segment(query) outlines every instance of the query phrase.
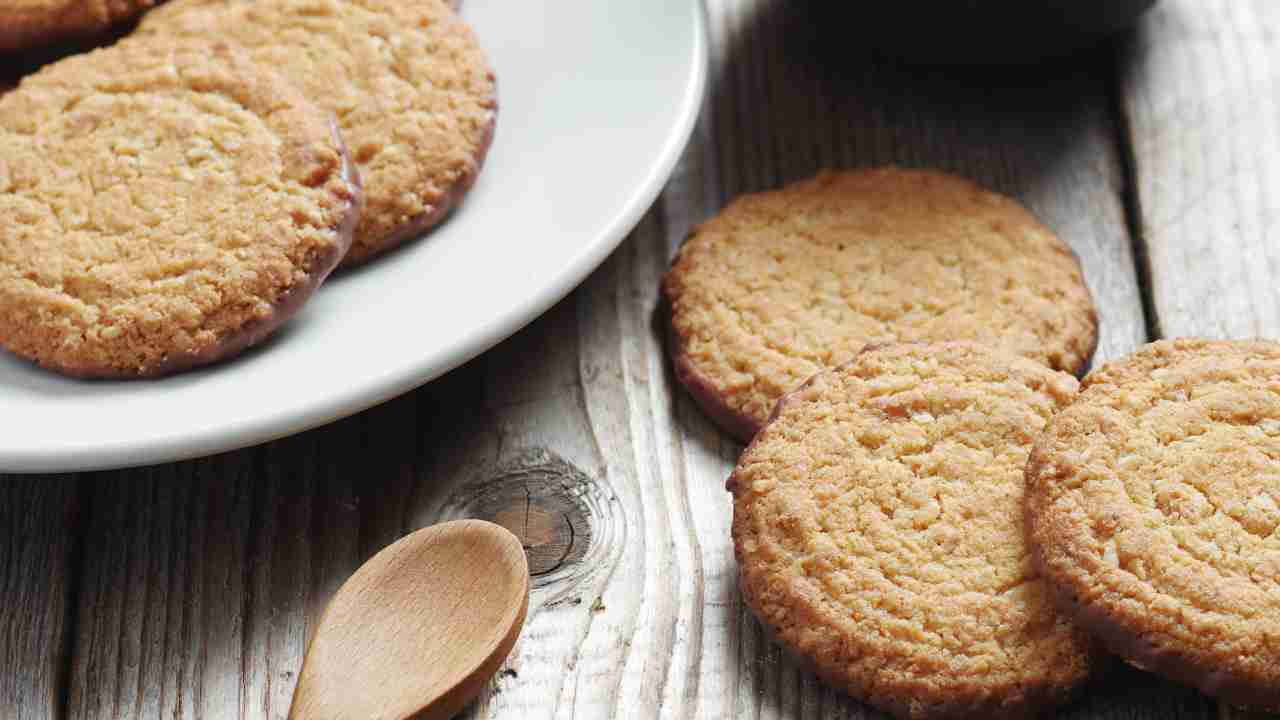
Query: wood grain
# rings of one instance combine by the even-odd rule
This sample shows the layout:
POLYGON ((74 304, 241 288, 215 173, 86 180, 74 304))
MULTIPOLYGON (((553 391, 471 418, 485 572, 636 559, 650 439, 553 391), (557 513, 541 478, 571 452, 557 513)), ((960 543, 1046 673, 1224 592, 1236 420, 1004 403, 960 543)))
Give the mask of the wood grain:
POLYGON ((1165 0, 1144 22, 1123 56, 1120 75, 1135 171, 1140 236, 1145 246, 1152 304, 1159 333, 1164 336, 1197 335, 1228 338, 1280 335, 1280 306, 1275 293, 1280 280, 1280 198, 1274 190, 1280 181, 1280 37, 1280 5, 1270 0, 1165 0))
MULTIPOLYGON (((308 625, 334 591, 360 563, 360 497, 353 487, 360 475, 363 435, 360 418, 254 450, 231 453, 200 461, 88 476, 95 506, 82 572, 78 633, 72 665, 68 717, 117 718, 284 717, 305 648, 308 625)), ((366 516, 379 517, 373 503, 366 516)))
MULTIPOLYGON (((807 176, 819 168, 893 163, 944 167, 1019 197, 1077 250, 1102 316, 1099 359, 1120 355, 1147 338, 1125 214, 1120 132, 1109 87, 1114 57, 1104 49, 1053 68, 982 72, 902 67, 852 50, 839 30, 852 20, 839 3, 788 3, 783 0, 712 0, 709 4, 713 64, 710 93, 696 134, 665 192, 623 246, 567 300, 492 352, 414 393, 334 425, 259 448, 192 462, 88 476, 86 536, 74 622, 65 718, 284 718, 309 636, 327 599, 363 560, 413 529, 462 516, 495 520, 521 535, 536 572, 525 630, 508 662, 465 716, 505 719, 636 717, 777 718, 866 718, 878 716, 822 686, 769 643, 739 598, 729 533, 730 502, 722 484, 741 448, 709 424, 675 384, 665 359, 656 309, 658 280, 686 232, 737 194, 807 176)), ((1204 697, 1121 667, 1066 714, 1082 718, 1210 718, 1217 710, 1204 697)), ((0 628, 23 621, 0 606, 0 628)), ((34 593, 24 572, 20 591, 34 593)), ((24 645, 25 659, 44 656, 24 645)))
POLYGON ((78 480, 74 475, 0 478, 0 716, 12 720, 43 720, 61 717, 67 682, 65 668, 69 658, 71 603, 74 594, 81 508, 78 480))

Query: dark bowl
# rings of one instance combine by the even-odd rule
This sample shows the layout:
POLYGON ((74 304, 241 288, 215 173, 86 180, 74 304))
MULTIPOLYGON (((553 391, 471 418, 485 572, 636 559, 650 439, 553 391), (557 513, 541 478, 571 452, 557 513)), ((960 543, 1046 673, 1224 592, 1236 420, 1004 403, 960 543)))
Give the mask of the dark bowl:
POLYGON ((1059 57, 1096 44, 1111 34, 1130 25, 1155 4, 1157 0, 1024 0, 1018 3, 1007 0, 869 0, 844 4, 841 15, 851 32, 849 37, 885 53, 912 62, 935 64, 983 64, 1032 63, 1059 57))

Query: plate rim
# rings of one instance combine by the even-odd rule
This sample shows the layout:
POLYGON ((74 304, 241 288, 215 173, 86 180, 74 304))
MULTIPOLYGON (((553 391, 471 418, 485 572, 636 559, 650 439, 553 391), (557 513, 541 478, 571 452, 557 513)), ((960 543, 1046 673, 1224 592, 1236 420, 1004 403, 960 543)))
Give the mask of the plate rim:
POLYGON ((683 89, 673 129, 632 196, 607 224, 597 240, 572 257, 562 272, 521 303, 489 320, 444 358, 425 358, 388 374, 377 382, 337 391, 308 407, 233 427, 215 426, 171 437, 91 446, 48 447, 0 451, 0 474, 22 474, 84 472, 123 469, 183 461, 256 446, 313 429, 359 413, 414 390, 472 360, 527 326, 574 290, 619 247, 664 190, 696 128, 703 109, 710 70, 709 23, 704 0, 689 0, 693 17, 693 59, 690 75, 682 79, 683 89))

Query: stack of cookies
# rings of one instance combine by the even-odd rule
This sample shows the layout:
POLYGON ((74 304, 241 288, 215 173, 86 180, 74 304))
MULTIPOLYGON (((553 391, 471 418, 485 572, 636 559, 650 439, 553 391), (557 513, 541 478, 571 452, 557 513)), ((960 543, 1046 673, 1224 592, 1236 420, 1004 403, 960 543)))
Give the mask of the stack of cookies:
POLYGON ((1079 265, 1068 248, 1015 202, 937 172, 886 169, 824 174, 781 190, 743 197, 691 234, 663 283, 676 374, 711 419, 749 443, 728 483, 734 499, 733 535, 744 598, 769 632, 829 683, 900 718, 1034 716, 1068 701, 1106 664, 1107 652, 1240 704, 1280 708, 1280 343, 1184 340, 1151 344, 1078 380, 1097 343, 1097 319, 1079 265))
MULTIPOLYGON (((475 181, 493 135, 496 113, 495 79, 472 31, 443 0, 176 0, 145 15, 135 32, 110 47, 61 60, 23 79, 18 88, 0 96, 0 287, 0 346, 43 366, 72 376, 127 378, 161 375, 225 359, 264 339, 301 307, 335 267, 360 264, 426 231, 444 217, 475 181)), ((37 32, 34 19, 10 45, 81 32, 37 32)), ((119 11, 133 13, 152 3, 122 3, 119 11)), ((45 24, 56 25, 60 16, 50 7, 45 24)))

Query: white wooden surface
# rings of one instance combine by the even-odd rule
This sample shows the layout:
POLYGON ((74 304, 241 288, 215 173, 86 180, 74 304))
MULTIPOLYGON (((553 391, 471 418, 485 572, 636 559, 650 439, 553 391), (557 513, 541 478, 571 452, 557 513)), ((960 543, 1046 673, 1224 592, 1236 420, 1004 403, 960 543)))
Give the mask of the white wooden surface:
MULTIPOLYGON (((1280 60, 1270 34, 1280 18, 1274 0, 1166 0, 1132 40, 1047 68, 971 71, 903 68, 856 52, 840 33, 857 10, 782 0, 710 0, 713 64, 709 96, 695 137, 664 194, 625 244, 575 293, 522 333, 438 382, 356 417, 263 447, 193 462, 76 478, 0 478, 0 690, 0 718, 283 718, 310 630, 331 592, 369 555, 412 529, 453 517, 478 516, 500 521, 524 536, 536 575, 529 620, 515 653, 467 717, 518 720, 549 718, 861 718, 875 715, 817 683, 767 642, 736 592, 725 479, 740 448, 709 424, 672 381, 656 313, 658 280, 686 231, 737 193, 775 186, 825 167, 885 164, 931 165, 962 173, 1021 198, 1077 250, 1102 315, 1101 360, 1124 353, 1153 333, 1277 334, 1269 182, 1280 170, 1280 124, 1271 90, 1280 60)), ((1200 695, 1119 666, 1066 716, 1122 718, 1211 717, 1225 711, 1200 695)))
POLYGON ((1263 0, 1166 0, 1150 17, 1127 50, 1121 68, 1122 104, 1129 121, 1140 211, 1140 232, 1148 249, 1153 305, 1159 331, 1165 336, 1196 335, 1231 338, 1280 335, 1280 192, 1280 28, 1280 3, 1263 0))

